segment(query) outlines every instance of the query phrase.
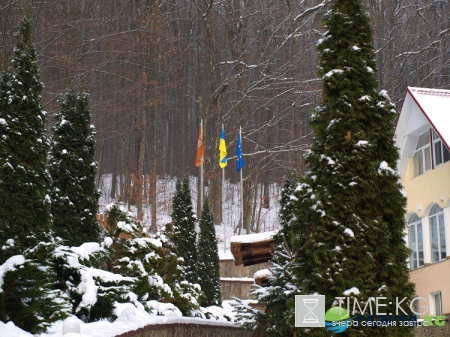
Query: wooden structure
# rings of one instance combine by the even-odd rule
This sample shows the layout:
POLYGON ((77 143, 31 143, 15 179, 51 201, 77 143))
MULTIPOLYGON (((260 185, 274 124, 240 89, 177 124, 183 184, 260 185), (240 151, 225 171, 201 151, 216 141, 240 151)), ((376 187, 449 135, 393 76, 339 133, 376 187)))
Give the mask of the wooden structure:
POLYGON ((274 232, 265 232, 267 233, 251 234, 231 237, 231 251, 234 257, 236 266, 242 265, 247 266, 268 262, 272 258, 275 247, 274 232))
POLYGON ((255 284, 260 285, 258 286, 264 287, 268 286, 268 277, 269 277, 271 273, 269 269, 262 269, 255 273, 254 276, 255 284))

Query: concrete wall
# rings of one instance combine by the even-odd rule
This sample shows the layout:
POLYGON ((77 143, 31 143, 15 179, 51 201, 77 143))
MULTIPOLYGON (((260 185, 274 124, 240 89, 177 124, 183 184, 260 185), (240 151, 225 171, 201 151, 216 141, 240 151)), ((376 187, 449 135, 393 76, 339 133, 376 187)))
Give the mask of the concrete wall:
MULTIPOLYGON (((430 171, 417 177, 414 177, 413 159, 410 157, 402 183, 407 197, 407 221, 414 212, 422 219, 424 254, 424 266, 414 270, 410 271, 410 278, 412 282, 416 284, 416 295, 425 299, 419 301, 419 308, 422 306, 430 306, 430 312, 424 315, 434 314, 434 301, 431 294, 440 291, 442 296, 442 309, 444 313, 450 313, 450 276, 450 184, 450 162, 445 163, 430 171), (428 218, 431 207, 436 204, 443 208, 446 237, 446 247, 447 259, 435 263, 431 263, 431 249, 430 226, 428 218)), ((407 244, 409 240, 405 232, 407 244)), ((418 311, 423 311, 426 309, 421 309, 418 311)))
POLYGON ((434 300, 429 295, 440 290, 442 298, 442 305, 443 313, 450 313, 450 260, 448 259, 443 261, 425 266, 411 271, 410 274, 410 278, 411 282, 415 283, 416 292, 417 296, 424 298, 424 300, 419 300, 419 312, 426 311, 425 307, 429 306, 431 311, 424 315, 435 315, 433 304, 434 306, 434 300))
POLYGON ((416 213, 420 217, 426 215, 427 208, 431 203, 436 203, 443 208, 447 207, 450 199, 450 162, 445 163, 426 173, 414 178, 413 174, 414 170, 413 162, 413 158, 409 158, 407 168, 402 182, 407 196, 407 211, 416 213))

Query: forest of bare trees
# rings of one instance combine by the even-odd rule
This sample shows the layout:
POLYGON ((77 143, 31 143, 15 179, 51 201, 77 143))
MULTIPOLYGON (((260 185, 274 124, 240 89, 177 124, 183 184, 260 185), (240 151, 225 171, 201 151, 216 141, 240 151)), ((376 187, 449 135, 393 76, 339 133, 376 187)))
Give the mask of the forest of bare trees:
MULTIPOLYGON (((137 206, 138 215, 145 203, 152 206, 153 226, 156 222, 156 178, 162 175, 182 176, 199 174, 195 162, 198 123, 203 119, 206 151, 205 178, 216 223, 221 222, 222 174, 218 164, 218 147, 220 126, 224 125, 229 156, 226 177, 235 182, 238 178, 233 157, 238 129, 242 126, 245 160, 244 181, 245 209, 244 227, 251 225, 256 195, 265 195, 270 183, 280 181, 288 168, 301 168, 303 152, 312 138, 307 122, 310 113, 320 97, 321 82, 317 75, 317 58, 315 46, 322 33, 322 18, 332 0, 38 0, 2 0, 0 4, 0 67, 8 67, 14 41, 14 34, 26 6, 30 8, 35 26, 35 42, 44 89, 43 104, 50 117, 58 107, 58 96, 70 87, 89 91, 93 122, 97 131, 96 159, 99 163, 99 175, 109 173, 116 182, 108 192, 114 197, 137 206)), ((386 89, 396 105, 400 107, 407 85, 450 89, 450 6, 447 0, 366 0, 371 21, 377 58, 380 89, 386 89)))

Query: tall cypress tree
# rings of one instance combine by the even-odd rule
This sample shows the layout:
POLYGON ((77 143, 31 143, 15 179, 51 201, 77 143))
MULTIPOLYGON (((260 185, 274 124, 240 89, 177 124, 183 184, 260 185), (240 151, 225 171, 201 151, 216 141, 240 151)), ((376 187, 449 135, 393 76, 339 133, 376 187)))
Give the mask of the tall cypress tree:
POLYGON ((176 190, 172 202, 172 223, 171 230, 169 234, 172 249, 178 257, 183 259, 186 267, 184 278, 192 283, 198 283, 198 277, 197 270, 198 258, 196 244, 195 219, 192 205, 191 194, 189 184, 189 178, 178 179, 176 183, 176 190))
MULTIPOLYGON (((296 253, 295 277, 299 280, 298 287, 306 294, 320 293, 326 296, 326 308, 331 308, 336 297, 349 296, 356 298, 363 307, 370 297, 386 297, 386 313, 396 313, 396 299, 411 298, 414 292, 413 284, 409 283, 406 261, 408 252, 403 240, 405 198, 402 194, 396 169, 398 153, 393 140, 395 109, 385 92, 377 92, 375 55, 371 43, 371 31, 368 18, 360 0, 333 0, 331 9, 324 18, 325 32, 318 43, 319 59, 319 74, 323 81, 323 101, 316 109, 310 121, 316 135, 305 159, 311 171, 304 175, 296 195, 299 200, 295 212, 297 222, 295 227, 296 253)), ((406 328, 393 328, 351 327, 345 333, 349 336, 397 336, 408 335, 412 332, 406 328)), ((311 329, 303 332, 308 335, 330 335, 323 329, 311 329)))
POLYGON ((71 89, 62 97, 60 110, 55 115, 55 121, 52 128, 54 132, 52 140, 49 164, 49 169, 52 179, 52 187, 51 191, 52 203, 51 211, 53 216, 55 234, 65 240, 68 245, 80 245, 85 242, 97 241, 100 231, 98 223, 95 217, 98 209, 98 202, 99 194, 95 186, 95 179, 97 167, 94 157, 95 134, 94 127, 90 124, 91 114, 89 108, 88 93, 77 94, 71 89))
POLYGON ((42 88, 33 42, 32 23, 29 13, 21 22, 12 61, 12 67, 6 71, 2 73, 0 81, 0 249, 0 263, 5 262, 8 257, 22 252, 25 248, 34 246, 39 242, 45 239, 51 228, 50 206, 50 199, 47 194, 49 183, 49 177, 46 168, 48 141, 46 134, 46 115, 42 108, 41 98, 42 88))
POLYGON ((212 305, 221 306, 221 288, 219 266, 218 246, 212 214, 209 206, 206 201, 204 204, 200 221, 200 230, 198 244, 198 269, 199 283, 205 295, 205 298, 201 304, 204 306, 210 306, 212 305))

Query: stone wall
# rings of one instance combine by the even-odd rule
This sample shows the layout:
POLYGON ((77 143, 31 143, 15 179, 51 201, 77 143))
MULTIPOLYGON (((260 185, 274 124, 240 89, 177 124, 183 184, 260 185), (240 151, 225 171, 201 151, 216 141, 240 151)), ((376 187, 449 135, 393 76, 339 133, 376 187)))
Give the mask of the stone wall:
POLYGON ((115 337, 194 337, 250 337, 254 334, 252 331, 248 331, 240 327, 232 326, 216 326, 210 325, 188 324, 172 324, 168 325, 152 325, 133 331, 128 332, 115 337))
POLYGON ((244 277, 253 278, 254 273, 260 270, 269 268, 270 264, 269 262, 264 263, 245 267, 243 265, 235 266, 233 259, 224 259, 219 261, 220 271, 220 277, 229 277, 240 278, 244 277))
POLYGON ((246 267, 242 266, 235 266, 233 259, 219 260, 221 282, 222 300, 229 300, 235 297, 242 299, 252 299, 251 292, 253 291, 254 277, 253 279, 254 273, 260 270, 269 268, 269 263, 265 263, 246 267))
POLYGON ((253 290, 253 285, 254 283, 253 279, 245 280, 234 279, 226 278, 221 278, 221 286, 222 300, 231 300, 235 297, 241 299, 252 299, 251 293, 253 290))
POLYGON ((414 330, 414 336, 417 337, 446 337, 450 336, 450 325, 448 320, 447 319, 444 326, 427 326, 415 327, 414 330))

